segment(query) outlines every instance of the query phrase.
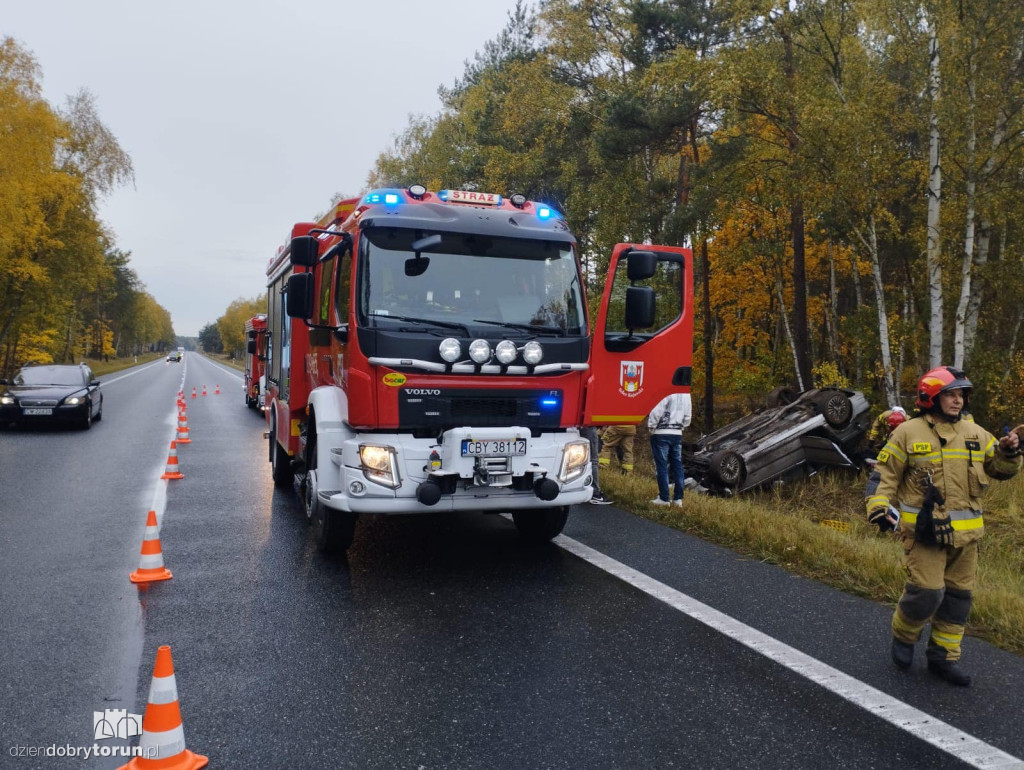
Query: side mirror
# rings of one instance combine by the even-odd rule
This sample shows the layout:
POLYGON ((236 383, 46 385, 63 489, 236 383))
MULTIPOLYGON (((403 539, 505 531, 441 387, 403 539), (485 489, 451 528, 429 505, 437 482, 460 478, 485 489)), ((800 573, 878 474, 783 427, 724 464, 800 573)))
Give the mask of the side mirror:
POLYGON ((306 320, 312 316, 313 304, 314 274, 310 273, 299 273, 291 276, 288 281, 285 302, 287 316, 306 320))
POLYGON ((635 329, 648 329, 655 325, 656 298, 655 291, 649 287, 637 287, 631 286, 626 289, 625 304, 625 327, 631 331, 635 329))
POLYGON ((249 340, 247 346, 247 353, 251 355, 255 355, 257 351, 256 340, 249 340))
POLYGON ((101 381, 95 379, 89 384, 96 386, 97 386, 101 385, 101 381))
POLYGON ((628 280, 633 281, 645 280, 653 277, 656 271, 657 261, 657 257, 654 252, 646 251, 631 251, 627 257, 627 276, 628 280))
POLYGON ((318 258, 318 242, 316 238, 307 235, 293 238, 290 245, 290 261, 293 266, 299 266, 310 267, 316 265, 318 258))

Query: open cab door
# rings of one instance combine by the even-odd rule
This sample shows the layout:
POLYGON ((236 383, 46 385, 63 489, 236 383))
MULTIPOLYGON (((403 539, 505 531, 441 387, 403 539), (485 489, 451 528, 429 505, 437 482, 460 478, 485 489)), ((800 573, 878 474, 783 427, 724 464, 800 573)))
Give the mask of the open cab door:
POLYGON ((693 322, 692 251, 686 247, 617 244, 612 255, 592 340, 584 416, 584 425, 635 424, 643 421, 660 400, 671 392, 689 392, 691 381, 693 322))

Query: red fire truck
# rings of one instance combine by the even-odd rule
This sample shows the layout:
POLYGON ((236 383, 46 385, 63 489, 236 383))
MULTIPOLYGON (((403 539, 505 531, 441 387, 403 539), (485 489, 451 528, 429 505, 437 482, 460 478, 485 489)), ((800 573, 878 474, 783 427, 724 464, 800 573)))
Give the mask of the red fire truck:
POLYGON ((558 211, 520 196, 450 190, 431 192, 415 184, 406 189, 382 189, 339 203, 319 221, 294 224, 290 239, 268 266, 268 347, 266 409, 273 479, 279 486, 294 486, 303 498, 318 547, 330 553, 350 546, 358 514, 407 514, 446 510, 509 512, 521 534, 529 540, 551 539, 563 529, 570 506, 588 501, 593 493, 589 445, 578 426, 640 422, 666 393, 689 391, 692 347, 692 255, 687 248, 619 243, 612 254, 592 335, 576 241, 558 211))
POLYGON ((262 407, 262 397, 264 385, 264 377, 266 357, 267 319, 266 314, 259 314, 246 321, 244 326, 247 342, 246 352, 244 364, 244 386, 246 406, 254 409, 262 407))

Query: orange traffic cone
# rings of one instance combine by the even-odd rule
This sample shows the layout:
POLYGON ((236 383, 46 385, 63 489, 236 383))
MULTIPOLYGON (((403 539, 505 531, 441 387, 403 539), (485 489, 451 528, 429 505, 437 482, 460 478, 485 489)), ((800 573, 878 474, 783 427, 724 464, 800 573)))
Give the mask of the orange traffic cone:
POLYGON ((187 444, 192 443, 190 438, 186 412, 183 404, 178 416, 178 430, 176 442, 178 444, 187 444))
POLYGON ((158 527, 155 510, 149 510, 147 517, 146 528, 141 548, 140 560, 138 569, 130 574, 130 581, 137 584, 172 579, 172 574, 164 565, 158 531, 158 527))
POLYGON ((195 399, 197 396, 196 388, 194 385, 193 390, 191 396, 192 399, 195 399))
POLYGON ((204 384, 201 395, 204 397, 207 396, 207 388, 205 384, 204 384))
POLYGON ((140 756, 135 757, 127 764, 117 770, 198 770, 208 765, 208 757, 194 753, 186 748, 170 646, 165 645, 158 648, 147 704, 143 720, 143 732, 139 742, 140 756))
POLYGON ((215 388, 214 395, 218 395, 220 394, 219 385, 220 384, 216 384, 215 388))
POLYGON ((159 478, 164 479, 182 479, 185 477, 179 471, 178 461, 176 447, 176 441, 172 440, 170 443, 170 448, 165 473, 159 478))

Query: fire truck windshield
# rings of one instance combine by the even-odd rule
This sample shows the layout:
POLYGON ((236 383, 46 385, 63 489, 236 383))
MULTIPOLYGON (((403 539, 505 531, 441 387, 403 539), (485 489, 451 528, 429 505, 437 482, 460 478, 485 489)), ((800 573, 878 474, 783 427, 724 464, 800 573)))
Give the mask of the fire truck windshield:
POLYGON ((583 300, 575 255, 571 243, 495 237, 472 234, 443 232, 429 243, 427 252, 413 253, 413 243, 425 243, 424 231, 376 227, 362 232, 358 293, 360 323, 372 328, 394 328, 407 325, 409 319, 442 327, 460 326, 481 333, 493 333, 495 325, 528 334, 555 334, 561 336, 582 336, 586 329, 583 300))

